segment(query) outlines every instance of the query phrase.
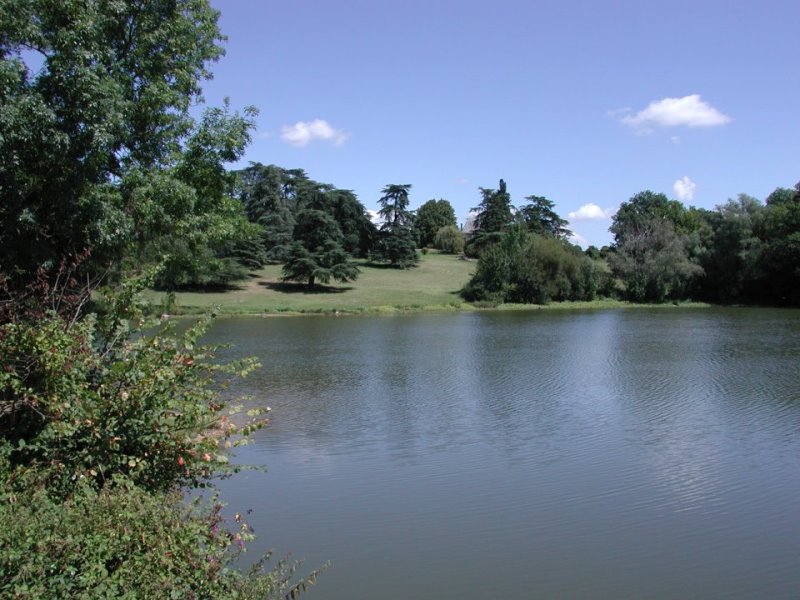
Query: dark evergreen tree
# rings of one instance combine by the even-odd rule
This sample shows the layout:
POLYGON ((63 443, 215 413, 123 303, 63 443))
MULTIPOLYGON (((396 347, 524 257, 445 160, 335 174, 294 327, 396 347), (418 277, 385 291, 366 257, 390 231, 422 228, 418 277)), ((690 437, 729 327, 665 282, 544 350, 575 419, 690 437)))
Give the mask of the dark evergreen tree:
POLYGON ((416 250, 416 241, 414 237, 413 226, 414 222, 413 215, 408 209, 410 184, 393 184, 385 187, 382 191, 383 195, 379 201, 380 207, 379 214, 383 220, 375 249, 372 254, 373 259, 388 262, 393 266, 407 268, 413 265, 419 260, 416 250))
POLYGON ((465 254, 472 257, 479 257, 486 247, 498 242, 502 236, 502 232, 512 225, 514 221, 510 196, 507 191, 505 181, 501 179, 497 190, 485 188, 479 188, 482 196, 481 204, 471 210, 476 213, 473 222, 473 229, 468 236, 465 248, 465 254))
POLYGON ((560 217, 554 210, 554 203, 545 197, 531 195, 526 197, 527 204, 518 209, 518 217, 532 233, 554 237, 560 239, 566 239, 573 233, 567 228, 568 222, 560 217))
POLYGON ((343 246, 347 252, 354 256, 366 257, 374 245, 377 231, 368 216, 365 208, 357 198, 353 191, 334 188, 321 195, 323 202, 320 209, 328 212, 338 224, 343 234, 343 246))
POLYGON ((271 261, 282 262, 288 255, 288 249, 292 242, 292 234, 294 227, 294 217, 289 200, 286 196, 285 182, 287 178, 285 170, 273 165, 265 166, 259 163, 255 163, 238 172, 239 179, 238 196, 244 207, 250 221, 262 226, 261 243, 266 258, 271 261))
POLYGON ((505 181, 501 179, 497 190, 485 188, 480 188, 482 200, 478 207, 471 209, 477 213, 474 220, 475 232, 478 236, 502 231, 514 223, 510 194, 507 191, 505 181))
POLYGON ((374 245, 377 230, 368 217, 366 210, 352 191, 339 189, 331 185, 311 180, 302 169, 287 170, 273 165, 266 166, 256 163, 238 172, 239 180, 236 195, 245 207, 249 219, 263 228, 263 246, 270 260, 281 262, 287 259, 295 223, 295 214, 305 209, 319 210, 330 214, 339 225, 344 237, 343 246, 347 252, 354 256, 366 257, 374 245))
POLYGON ((317 282, 326 283, 333 279, 342 282, 353 280, 357 277, 359 270, 343 247, 343 237, 337 222, 327 212, 311 209, 304 209, 298 213, 293 235, 294 241, 290 248, 289 255, 283 267, 283 281, 305 281, 309 287, 314 287, 317 282))

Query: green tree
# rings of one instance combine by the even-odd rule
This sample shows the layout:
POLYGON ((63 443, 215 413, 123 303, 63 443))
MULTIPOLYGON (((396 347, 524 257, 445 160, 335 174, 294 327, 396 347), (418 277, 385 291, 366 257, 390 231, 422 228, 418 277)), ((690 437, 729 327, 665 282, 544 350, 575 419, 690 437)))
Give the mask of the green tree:
POLYGON ((601 253, 599 249, 594 245, 590 245, 585 251, 586 255, 591 258, 597 260, 601 259, 601 253))
POLYGON ((287 178, 284 170, 274 165, 265 166, 259 163, 252 163, 247 167, 237 172, 238 180, 234 195, 242 202, 249 221, 261 226, 261 245, 269 261, 283 262, 287 258, 295 222, 289 199, 286 197, 284 184, 287 178))
POLYGON ((583 255, 580 250, 556 238, 531 233, 524 227, 519 225, 509 228, 501 234, 498 242, 487 247, 479 258, 476 272, 462 291, 462 296, 469 301, 510 302, 545 304, 551 301, 572 300, 589 300, 594 298, 600 284, 600 274, 593 260, 583 255))
POLYGON ((560 239, 566 239, 573 233, 567 228, 568 222, 560 217, 555 211, 553 202, 544 197, 538 196, 526 196, 527 204, 519 208, 518 212, 518 216, 532 233, 554 237, 560 239))
POLYGON ((474 221, 475 233, 479 235, 493 233, 502 231, 511 225, 514 221, 510 196, 507 191, 505 181, 501 179, 497 190, 485 188, 480 188, 482 200, 478 207, 471 209, 477 213, 474 221))
POLYGON ((463 232, 457 227, 453 225, 449 225, 441 228, 437 231, 434 242, 434 246, 443 252, 451 254, 461 254, 464 249, 465 241, 463 232))
POLYGON ((418 240, 419 246, 424 248, 434 244, 437 233, 440 229, 450 226, 455 228, 457 225, 456 217, 452 206, 448 201, 443 199, 437 200, 431 199, 420 206, 415 213, 414 227, 418 240))
POLYGON ((719 302, 750 302, 756 300, 760 295, 758 284, 761 278, 760 263, 763 245, 756 232, 763 217, 764 205, 756 199, 741 193, 736 200, 730 200, 706 215, 711 232, 700 260, 705 273, 701 286, 701 292, 706 299, 719 302))
POLYGON ((262 238, 264 250, 272 261, 282 262, 287 259, 295 223, 295 214, 304 209, 320 210, 329 214, 336 220, 342 232, 344 249, 353 256, 366 257, 374 245, 377 231, 368 216, 365 208, 351 190, 338 189, 332 185, 313 181, 300 169, 287 170, 273 165, 266 166, 255 163, 237 173, 238 180, 235 195, 244 206, 249 220, 260 225, 263 230, 262 238))
POLYGON ((690 255, 689 248, 692 241, 690 234, 698 229, 700 222, 697 213, 688 211, 680 202, 667 199, 666 195, 645 191, 635 195, 628 201, 623 203, 614 217, 610 230, 615 236, 615 251, 610 257, 610 262, 615 274, 622 280, 627 298, 640 302, 662 302, 668 299, 681 299, 691 286, 693 279, 702 275, 702 269, 690 255))
POLYGON ((344 249, 353 256, 366 257, 374 245, 377 234, 377 230, 367 214, 365 208, 353 191, 334 188, 319 195, 320 202, 319 209, 328 212, 338 224, 342 232, 344 249))
POLYGON ((681 299, 693 278, 702 274, 702 268, 690 260, 686 246, 686 237, 677 233, 671 221, 656 217, 639 218, 620 231, 622 234, 610 259, 611 265, 616 275, 622 280, 627 298, 639 302, 659 302, 681 299))
MULTIPOLYGON (((201 81, 210 76, 206 65, 222 54, 217 12, 202 0, 138 3, 101 1, 46 3, 30 0, 0 0, 0 140, 0 267, 11 276, 11 285, 24 285, 42 265, 57 265, 60 258, 91 248, 94 264, 108 264, 129 249, 133 236, 146 236, 146 230, 135 218, 143 216, 141 206, 131 206, 121 191, 143 172, 146 179, 163 166, 175 165, 175 157, 194 126, 188 109, 199 99, 201 81)), ((189 182, 175 188, 176 197, 184 194, 189 182)))
POLYGON ((759 263, 763 276, 762 300, 769 303, 796 306, 800 305, 800 182, 793 189, 777 188, 767 199, 763 217, 757 229, 763 248, 759 263))
POLYGON ((686 209, 682 203, 676 200, 669 200, 665 195, 647 190, 636 194, 627 201, 622 204, 612 220, 611 232, 618 243, 624 237, 628 231, 635 231, 647 221, 654 218, 669 221, 678 234, 687 234, 696 229, 699 225, 697 216, 686 209))
POLYGON ((482 196, 482 200, 478 207, 471 209, 475 214, 473 222, 473 231, 469 234, 465 249, 467 256, 478 257, 486 247, 499 241, 504 231, 513 224, 514 220, 510 196, 507 191, 505 181, 501 179, 497 190, 485 188, 479 188, 482 196))
POLYGON ((208 75, 205 64, 221 55, 218 13, 200 0, 185 1, 149 4, 146 9, 127 3, 101 2, 46 4, 29 1, 2 4, 0 51, 4 76, 0 78, 0 120, 4 134, 0 140, 0 195, 4 209, 0 214, 0 268, 11 275, 11 285, 25 285, 40 267, 57 264, 61 258, 92 249, 92 259, 84 264, 102 271, 126 258, 136 267, 147 261, 167 261, 160 280, 163 286, 223 282, 247 272, 237 259, 259 233, 249 225, 226 192, 230 181, 223 164, 240 158, 249 140, 255 111, 247 108, 241 116, 227 107, 207 109, 198 123, 189 115, 189 108, 199 100, 199 82, 208 75), (35 72, 28 63, 34 53, 43 63, 35 72))
POLYGON ((377 243, 372 255, 374 259, 388 262, 393 266, 407 268, 413 265, 419 260, 416 250, 416 243, 413 230, 414 220, 413 214, 408 210, 410 184, 389 184, 382 191, 383 195, 379 201, 380 208, 378 212, 383 221, 377 243))
POLYGON ((170 242, 185 241, 188 248, 202 247, 219 259, 244 231, 241 208, 231 201, 223 163, 239 158, 249 138, 253 112, 232 116, 227 108, 208 110, 198 123, 190 115, 210 63, 222 54, 217 12, 205 0, 125 1, 99 0, 0 0, 0 364, 0 531, 0 596, 53 598, 78 596, 183 597, 221 598, 294 596, 284 568, 262 579, 260 564, 248 575, 225 568, 236 534, 221 526, 216 511, 202 516, 183 514, 178 486, 207 483, 213 475, 232 471, 223 448, 228 436, 262 424, 261 419, 227 422, 217 387, 226 376, 249 371, 251 362, 222 366, 213 361, 213 349, 197 345, 203 325, 179 335, 166 324, 146 320, 133 286, 119 282, 117 295, 100 294, 91 275, 111 269, 142 268, 144 260, 178 255, 170 242), (103 303, 103 314, 86 314, 92 301, 103 303))
POLYGON ((383 221, 382 230, 387 230, 391 231, 403 228, 411 228, 413 224, 413 214, 408 210, 409 202, 409 192, 412 186, 411 184, 391 184, 384 187, 382 191, 383 196, 379 200, 380 208, 378 212, 383 221))
POLYGON ((144 178, 125 178, 125 192, 131 188, 137 197, 135 231, 147 233, 139 236, 139 246, 131 256, 138 262, 145 261, 163 262, 165 267, 155 281, 159 287, 170 289, 182 286, 224 285, 231 281, 246 277, 248 269, 240 259, 244 253, 246 262, 260 267, 261 252, 246 252, 261 238, 262 228, 248 222, 241 204, 229 195, 236 176, 227 172, 224 165, 241 157, 250 138, 249 132, 253 126, 254 110, 248 108, 244 115, 229 114, 227 102, 224 107, 207 109, 187 138, 182 154, 174 167, 162 167, 157 176, 166 179, 166 189, 160 193, 166 202, 156 207, 147 195, 153 174, 145 174, 144 178), (184 202, 170 201, 170 196, 180 185, 184 202), (144 184, 145 192, 136 194, 138 184, 144 184))
POLYGON ((340 228, 334 219, 327 212, 311 209, 305 209, 298 213, 293 235, 294 241, 290 249, 289 256, 283 266, 283 281, 305 281, 310 289, 318 282, 327 283, 332 279, 342 282, 354 280, 358 276, 359 270, 342 246, 343 238, 340 228))

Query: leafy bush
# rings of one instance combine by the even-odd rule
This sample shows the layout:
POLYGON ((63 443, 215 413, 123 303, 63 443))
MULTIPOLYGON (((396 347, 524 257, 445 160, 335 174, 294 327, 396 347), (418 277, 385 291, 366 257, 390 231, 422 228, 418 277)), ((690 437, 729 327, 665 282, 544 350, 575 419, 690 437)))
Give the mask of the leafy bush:
POLYGON ((281 598, 295 594, 315 582, 316 572, 297 584, 288 583, 297 565, 280 562, 268 571, 264 558, 245 573, 233 568, 253 532, 240 516, 235 514, 229 530, 222 516, 222 505, 216 502, 204 507, 197 502, 187 505, 176 491, 152 494, 119 476, 98 492, 90 485, 78 484, 73 494, 62 502, 55 501, 38 482, 27 476, 24 492, 4 492, 0 507, 0 596, 22 599, 100 598, 281 598))
POLYGON ((501 234, 497 242, 487 245, 481 253, 475 274, 462 291, 462 296, 469 301, 508 302, 545 304, 551 301, 572 300, 589 300, 595 298, 600 282, 599 273, 593 261, 562 240, 530 233, 520 227, 514 227, 501 234))
POLYGON ((207 508, 184 504, 180 490, 185 485, 205 486, 213 476, 231 472, 224 449, 266 423, 263 410, 253 409, 244 418, 235 407, 227 410, 217 392, 227 376, 244 375, 257 365, 251 359, 221 366, 213 361, 215 348, 197 344, 210 319, 200 321, 179 335, 171 324, 145 319, 136 295, 147 279, 122 286, 118 293, 104 295, 100 314, 84 314, 89 288, 80 289, 70 267, 61 267, 55 275, 45 272, 23 292, 10 292, 0 279, 0 417, 0 589, 1 597, 32 598, 281 598, 298 596, 314 579, 292 583, 295 566, 281 562, 268 571, 263 560, 246 573, 232 567, 252 532, 237 514, 233 531, 222 521, 220 503, 207 508))
POLYGON ((435 236, 434 246, 443 252, 451 254, 461 254, 464 250, 464 234, 455 226, 450 225, 440 228, 437 232, 435 236))
POLYGON ((94 315, 72 322, 51 311, 33 322, 25 319, 0 326, 0 352, 4 367, 0 375, 0 434, 8 449, 9 464, 24 468, 48 468, 51 493, 67 496, 77 479, 92 481, 98 489, 115 475, 123 475, 148 490, 165 490, 181 485, 201 483, 215 473, 230 469, 221 447, 233 433, 265 424, 256 409, 243 426, 236 426, 218 397, 216 382, 225 375, 244 375, 257 365, 249 360, 226 365, 214 364, 214 348, 196 345, 210 321, 202 320, 178 336, 170 323, 146 322, 133 299, 139 285, 128 285, 119 296, 107 296, 108 312, 103 318, 94 315))

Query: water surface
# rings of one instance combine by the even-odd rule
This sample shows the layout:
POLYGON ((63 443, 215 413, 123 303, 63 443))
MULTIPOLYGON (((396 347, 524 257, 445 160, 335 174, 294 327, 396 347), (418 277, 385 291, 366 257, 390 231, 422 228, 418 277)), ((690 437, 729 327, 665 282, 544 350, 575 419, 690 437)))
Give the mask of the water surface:
POLYGON ((265 366, 234 391, 253 394, 272 407, 272 424, 238 455, 239 462, 267 465, 268 473, 245 473, 221 484, 231 511, 253 509, 249 518, 259 536, 250 554, 272 548, 306 560, 307 569, 332 561, 311 597, 320 599, 623 598, 798 598, 800 590, 800 312, 738 309, 660 309, 575 312, 474 313, 380 317, 236 318, 217 322, 208 339, 236 345, 226 356, 256 355, 265 366))

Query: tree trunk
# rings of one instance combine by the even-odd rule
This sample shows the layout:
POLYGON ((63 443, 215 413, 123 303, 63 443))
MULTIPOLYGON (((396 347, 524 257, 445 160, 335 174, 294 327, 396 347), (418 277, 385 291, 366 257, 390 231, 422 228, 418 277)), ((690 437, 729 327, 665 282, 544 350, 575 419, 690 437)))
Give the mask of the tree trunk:
POLYGON ((309 288, 313 288, 315 284, 315 277, 314 275, 310 275, 308 281, 308 286, 309 288))

